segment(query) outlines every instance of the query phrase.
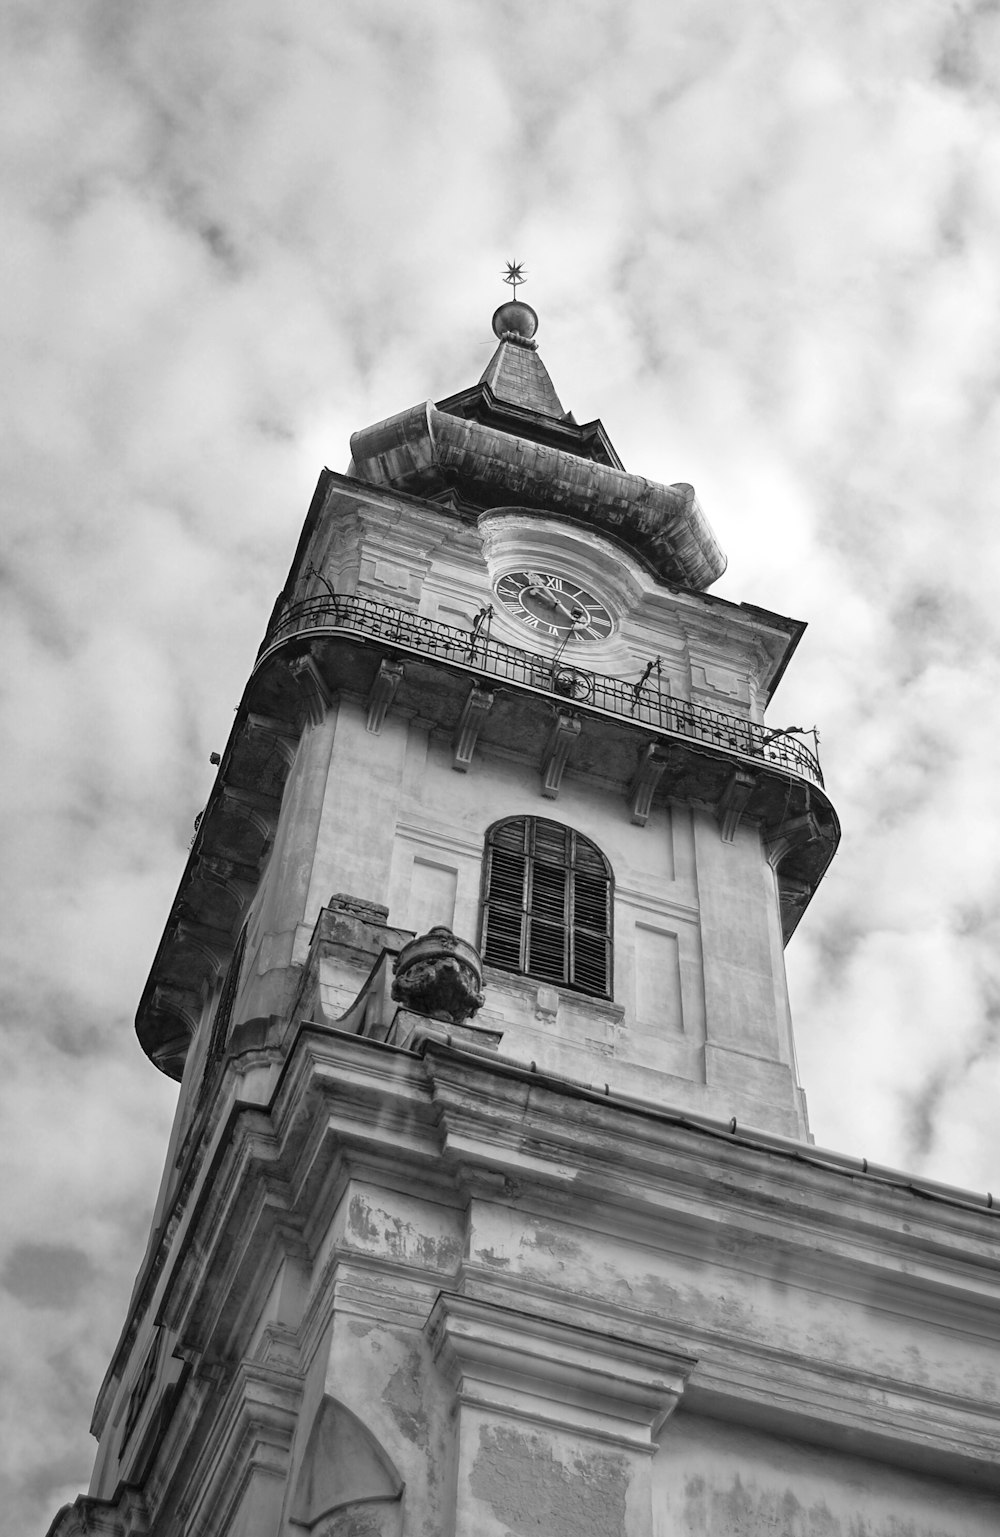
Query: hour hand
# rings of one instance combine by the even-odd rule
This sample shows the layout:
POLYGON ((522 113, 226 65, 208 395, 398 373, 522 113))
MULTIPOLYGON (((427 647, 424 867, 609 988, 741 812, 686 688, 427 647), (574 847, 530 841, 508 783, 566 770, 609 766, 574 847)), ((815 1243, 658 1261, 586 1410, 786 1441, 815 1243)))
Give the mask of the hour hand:
POLYGON ((529 584, 524 590, 525 595, 542 602, 548 607, 564 611, 560 602, 547 587, 537 584, 529 584))

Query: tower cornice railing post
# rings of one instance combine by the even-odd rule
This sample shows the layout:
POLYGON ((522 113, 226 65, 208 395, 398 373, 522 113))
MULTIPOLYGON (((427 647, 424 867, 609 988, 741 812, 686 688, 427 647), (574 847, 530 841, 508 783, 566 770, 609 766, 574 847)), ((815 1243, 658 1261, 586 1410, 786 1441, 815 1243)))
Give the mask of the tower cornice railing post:
POLYGON ((257 668, 291 638, 339 632, 378 640, 407 653, 432 658, 462 670, 557 696, 579 707, 653 728, 657 732, 698 742, 781 770, 823 787, 823 778, 817 756, 798 738, 774 730, 763 724, 618 678, 599 673, 490 638, 488 633, 469 631, 364 597, 326 593, 291 604, 277 616, 263 642, 257 668))

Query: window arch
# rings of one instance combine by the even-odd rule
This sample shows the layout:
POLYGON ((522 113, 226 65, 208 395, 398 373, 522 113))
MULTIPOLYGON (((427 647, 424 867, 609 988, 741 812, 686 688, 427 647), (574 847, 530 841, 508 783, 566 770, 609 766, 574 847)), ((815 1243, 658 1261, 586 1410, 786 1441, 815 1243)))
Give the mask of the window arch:
POLYGON ((592 841, 568 827, 540 817, 507 818, 491 826, 486 837, 481 948, 485 963, 601 997, 611 997, 612 959, 612 872, 608 861, 592 841))

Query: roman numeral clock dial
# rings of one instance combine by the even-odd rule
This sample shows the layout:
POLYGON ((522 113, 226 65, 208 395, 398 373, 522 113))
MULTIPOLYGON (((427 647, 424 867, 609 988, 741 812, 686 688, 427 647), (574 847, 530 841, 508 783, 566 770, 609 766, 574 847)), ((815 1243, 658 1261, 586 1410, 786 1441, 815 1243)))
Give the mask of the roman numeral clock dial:
POLYGON ((573 580, 550 571, 522 570, 507 573, 496 582, 495 591, 498 600, 507 612, 535 634, 558 641, 570 639, 601 640, 610 635, 613 625, 611 615, 599 600, 573 580))

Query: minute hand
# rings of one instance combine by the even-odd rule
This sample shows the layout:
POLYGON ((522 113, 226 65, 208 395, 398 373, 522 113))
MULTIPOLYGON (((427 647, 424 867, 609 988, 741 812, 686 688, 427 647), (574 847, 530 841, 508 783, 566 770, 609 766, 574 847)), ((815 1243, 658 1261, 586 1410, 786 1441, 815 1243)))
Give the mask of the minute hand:
POLYGON ((527 598, 537 598, 549 609, 557 609, 572 621, 576 623, 576 614, 584 618, 584 612, 578 604, 573 604, 573 609, 568 609, 556 596, 551 587, 542 587, 534 586, 527 589, 527 598))
POLYGON ((574 627, 583 622, 587 617, 586 611, 578 605, 574 605, 572 609, 568 609, 565 605, 548 587, 533 586, 527 590, 529 595, 542 601, 548 607, 559 612, 574 627))
POLYGON ((571 625, 575 627, 583 623, 588 617, 586 611, 578 605, 574 605, 572 609, 567 609, 565 605, 558 599, 554 599, 554 607, 558 609, 560 613, 564 615, 571 625))

